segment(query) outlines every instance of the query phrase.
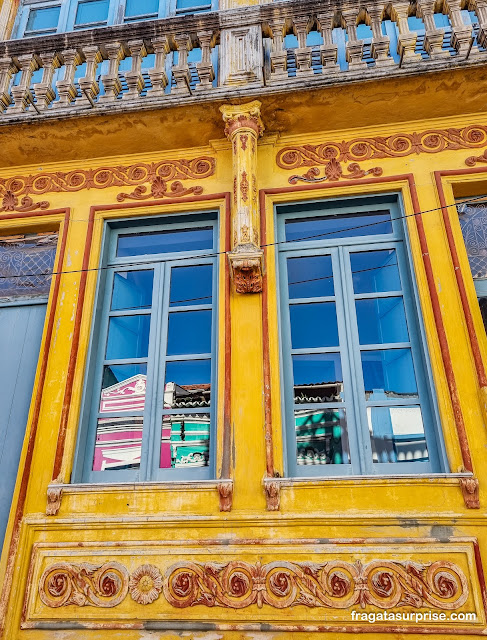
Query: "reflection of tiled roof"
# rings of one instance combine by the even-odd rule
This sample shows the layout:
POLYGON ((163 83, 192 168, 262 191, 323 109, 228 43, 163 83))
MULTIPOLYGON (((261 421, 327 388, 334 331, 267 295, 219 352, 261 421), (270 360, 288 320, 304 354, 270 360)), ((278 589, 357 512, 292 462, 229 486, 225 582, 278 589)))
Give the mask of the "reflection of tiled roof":
POLYGON ((200 390, 204 391, 206 390, 210 390, 211 386, 209 383, 201 384, 183 385, 177 385, 184 389, 189 391, 194 390, 200 390))

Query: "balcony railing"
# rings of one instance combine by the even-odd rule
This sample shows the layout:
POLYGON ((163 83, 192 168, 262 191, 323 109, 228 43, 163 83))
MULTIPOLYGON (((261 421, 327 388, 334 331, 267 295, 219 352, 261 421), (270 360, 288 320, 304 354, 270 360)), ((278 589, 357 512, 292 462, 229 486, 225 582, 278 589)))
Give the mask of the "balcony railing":
POLYGON ((369 1, 360 4, 354 0, 289 1, 203 14, 157 20, 48 36, 0 42, 0 123, 43 115, 64 116, 91 110, 140 109, 189 101, 229 98, 245 89, 246 95, 272 92, 394 75, 409 74, 487 62, 487 0, 473 0, 463 9, 465 0, 369 1))

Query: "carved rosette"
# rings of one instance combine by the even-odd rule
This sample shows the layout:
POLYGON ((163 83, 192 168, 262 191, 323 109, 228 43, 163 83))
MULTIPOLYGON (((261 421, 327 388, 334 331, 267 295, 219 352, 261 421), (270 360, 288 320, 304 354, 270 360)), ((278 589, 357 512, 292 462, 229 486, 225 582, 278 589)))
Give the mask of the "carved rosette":
POLYGON ((431 563, 399 562, 378 560, 363 564, 359 561, 352 563, 341 560, 335 560, 326 563, 277 561, 262 565, 258 562, 253 564, 242 561, 233 561, 223 564, 183 561, 175 563, 166 572, 163 589, 167 600, 173 607, 184 608, 198 605, 242 609, 254 604, 260 608, 265 604, 277 609, 283 609, 299 605, 339 609, 371 605, 384 610, 403 606, 417 608, 430 607, 446 610, 456 610, 465 603, 469 593, 467 579, 459 567, 449 561, 438 561, 431 563))
POLYGON ((41 576, 39 587, 39 595, 42 602, 48 607, 55 608, 69 605, 88 606, 107 608, 115 607, 124 600, 128 592, 129 575, 127 569, 118 562, 108 562, 100 566, 89 563, 72 564, 65 562, 59 562, 48 567, 41 576))
POLYGON ((234 246, 229 256, 236 292, 241 293, 257 293, 262 291, 262 259, 263 253, 260 247, 260 224, 257 191, 257 139, 263 134, 264 128, 260 115, 260 102, 254 101, 247 104, 237 106, 225 105, 220 108, 225 125, 225 134, 232 143, 233 169, 233 208, 232 213, 234 246))
POLYGON ((139 604, 145 605, 150 604, 158 598, 162 590, 162 577, 158 568, 153 565, 145 564, 136 569, 130 576, 129 585, 129 591, 133 600, 139 604))

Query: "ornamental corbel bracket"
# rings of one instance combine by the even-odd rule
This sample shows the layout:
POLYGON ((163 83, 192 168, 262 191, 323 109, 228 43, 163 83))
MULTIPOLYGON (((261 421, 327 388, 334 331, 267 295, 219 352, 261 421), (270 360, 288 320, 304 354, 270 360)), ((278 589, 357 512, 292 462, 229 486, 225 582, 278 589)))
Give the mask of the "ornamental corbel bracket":
POLYGON ((229 479, 218 481, 217 487, 219 495, 220 511, 223 512, 230 512, 232 508, 233 498, 233 480, 229 479))
POLYGON ((465 478, 460 478, 460 488, 461 488, 466 508, 473 509, 480 509, 479 492, 479 480, 475 477, 467 477, 465 478))
POLYGON ((254 245, 247 245, 244 250, 240 250, 240 247, 228 254, 228 257, 230 265, 236 293, 246 294, 247 293, 258 293, 262 292, 263 256, 263 251, 254 245))
POLYGON ((274 478, 264 478, 264 489, 266 501, 266 509, 269 511, 278 511, 280 507, 280 492, 281 486, 278 480, 274 478))
POLYGON ((62 485, 52 484, 48 486, 47 495, 46 516, 53 516, 57 515, 61 506, 61 502, 63 493, 62 485))

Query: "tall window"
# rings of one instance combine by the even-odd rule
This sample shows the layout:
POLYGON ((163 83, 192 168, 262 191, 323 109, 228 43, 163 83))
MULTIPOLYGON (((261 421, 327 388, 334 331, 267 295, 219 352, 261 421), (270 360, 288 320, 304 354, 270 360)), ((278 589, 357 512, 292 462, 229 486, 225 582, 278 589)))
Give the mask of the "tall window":
POLYGON ((307 476, 327 475, 434 472, 441 470, 435 435, 436 425, 431 399, 431 387, 424 358, 417 309, 410 280, 399 210, 390 200, 364 200, 277 207, 282 315, 282 358, 286 390, 284 394, 287 429, 288 474, 307 476))
POLYGON ((207 219, 148 227, 111 230, 99 294, 101 308, 93 328, 93 355, 85 393, 87 410, 79 441, 75 479, 95 482, 194 479, 210 478, 213 474, 215 369, 216 293, 217 264, 213 249, 216 245, 216 223, 207 219))
POLYGON ((178 13, 190 13, 218 8, 215 0, 171 0, 23 0, 19 9, 16 25, 14 29, 14 38, 37 36, 135 21, 161 18, 178 13))
POLYGON ((485 327, 487 328, 487 196, 484 200, 458 205, 459 220, 463 235, 480 308, 485 327))

